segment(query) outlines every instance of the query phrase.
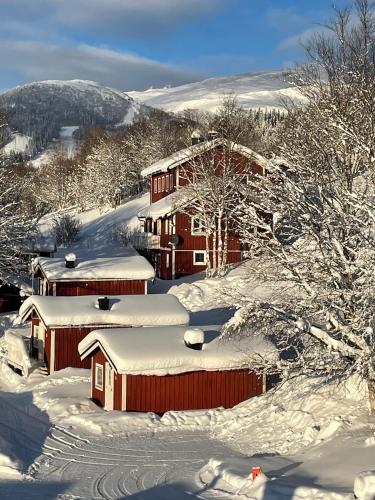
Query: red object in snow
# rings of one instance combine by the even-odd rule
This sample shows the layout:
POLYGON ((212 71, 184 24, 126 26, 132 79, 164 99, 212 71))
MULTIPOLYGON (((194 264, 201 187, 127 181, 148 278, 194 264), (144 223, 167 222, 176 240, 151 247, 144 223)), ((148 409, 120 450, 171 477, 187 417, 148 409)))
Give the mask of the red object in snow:
POLYGON ((260 467, 253 467, 252 470, 251 474, 252 480, 255 480, 257 476, 258 477, 262 472, 262 471, 260 467))

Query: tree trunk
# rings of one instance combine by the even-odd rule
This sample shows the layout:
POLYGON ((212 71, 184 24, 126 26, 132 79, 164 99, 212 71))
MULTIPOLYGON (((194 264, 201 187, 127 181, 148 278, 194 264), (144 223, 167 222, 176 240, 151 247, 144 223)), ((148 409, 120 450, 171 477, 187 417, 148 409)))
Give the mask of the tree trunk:
POLYGON ((370 409, 371 414, 375 415, 375 380, 369 380, 367 381, 369 397, 370 409))

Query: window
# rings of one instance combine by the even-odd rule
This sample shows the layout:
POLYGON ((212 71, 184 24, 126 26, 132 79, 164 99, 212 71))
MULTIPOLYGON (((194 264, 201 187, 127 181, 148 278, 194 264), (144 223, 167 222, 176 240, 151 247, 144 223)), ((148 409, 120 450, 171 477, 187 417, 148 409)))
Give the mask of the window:
POLYGON ((204 223, 203 223, 202 219, 198 216, 193 216, 191 219, 191 234, 194 235, 204 235, 205 233, 204 223))
POLYGON ((157 228, 156 233, 157 235, 161 235, 162 229, 162 223, 161 219, 158 219, 156 225, 156 230, 157 228))
POLYGON ((169 191, 169 176, 167 173, 166 178, 166 191, 169 191))
POLYGON ((171 174, 169 175, 170 179, 170 188, 172 191, 173 187, 173 174, 171 174))
POLYGON ((158 178, 158 193, 162 192, 161 191, 161 178, 158 178))
POLYGON ((206 265, 206 252, 202 251, 194 251, 193 254, 193 264, 196 265, 206 265))
POLYGON ((166 268, 168 269, 170 266, 170 256, 168 252, 166 255, 166 268))
POLYGON ((153 183, 154 185, 154 194, 158 193, 157 192, 157 179, 154 179, 153 183))
POLYGON ((95 388, 99 390, 103 390, 103 365, 97 364, 95 364, 95 388))
POLYGON ((162 192, 166 191, 165 190, 165 176, 163 176, 161 180, 162 184, 162 192))

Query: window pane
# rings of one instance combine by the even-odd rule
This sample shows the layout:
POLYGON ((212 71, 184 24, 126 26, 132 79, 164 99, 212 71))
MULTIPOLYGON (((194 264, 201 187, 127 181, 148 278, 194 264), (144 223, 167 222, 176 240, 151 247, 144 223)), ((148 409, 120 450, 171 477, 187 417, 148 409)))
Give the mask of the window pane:
POLYGON ((200 253, 195 253, 195 263, 200 263, 204 264, 205 262, 205 256, 204 252, 198 252, 200 253))

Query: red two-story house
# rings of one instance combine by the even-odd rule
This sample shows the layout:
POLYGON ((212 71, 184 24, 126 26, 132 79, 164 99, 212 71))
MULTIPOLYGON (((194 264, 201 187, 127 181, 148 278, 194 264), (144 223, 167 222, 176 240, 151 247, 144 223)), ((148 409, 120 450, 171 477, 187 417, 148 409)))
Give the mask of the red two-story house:
MULTIPOLYGON (((191 215, 187 206, 181 206, 181 194, 187 183, 186 172, 194 170, 195 166, 204 155, 210 155, 217 166, 217 175, 220 175, 220 166, 226 154, 225 148, 230 148, 231 161, 236 165, 235 171, 244 176, 253 174, 264 175, 267 163, 265 158, 246 147, 217 138, 216 139, 195 144, 153 164, 142 171, 142 176, 150 179, 150 206, 140 212, 138 216, 143 223, 143 231, 135 236, 134 243, 135 247, 154 264, 157 276, 164 279, 173 279, 206 270, 207 246, 205 231, 201 221, 192 208, 191 215)), ((229 234, 228 241, 227 264, 235 263, 242 260, 244 248, 236 231, 232 229, 229 234)), ((209 256, 212 263, 213 245, 211 238, 209 256)))

